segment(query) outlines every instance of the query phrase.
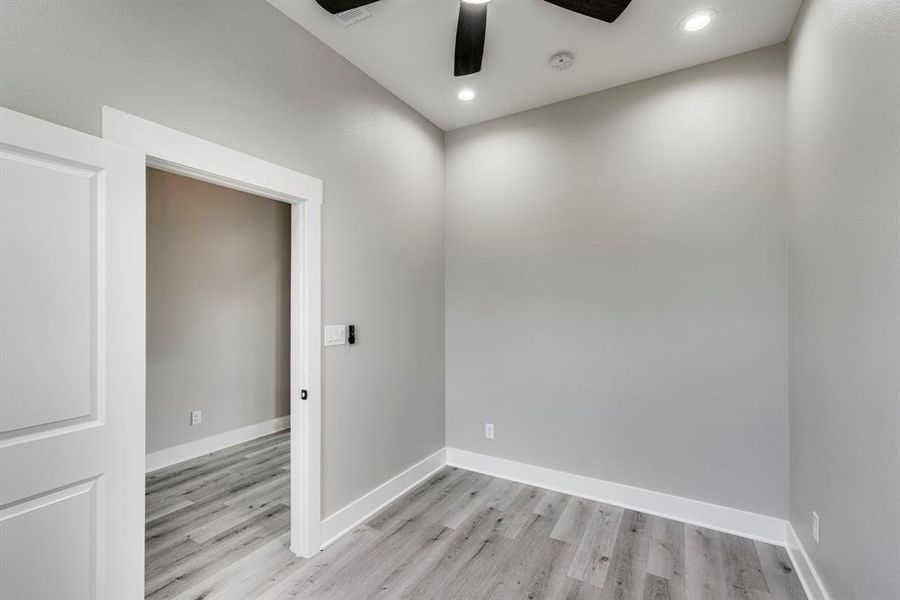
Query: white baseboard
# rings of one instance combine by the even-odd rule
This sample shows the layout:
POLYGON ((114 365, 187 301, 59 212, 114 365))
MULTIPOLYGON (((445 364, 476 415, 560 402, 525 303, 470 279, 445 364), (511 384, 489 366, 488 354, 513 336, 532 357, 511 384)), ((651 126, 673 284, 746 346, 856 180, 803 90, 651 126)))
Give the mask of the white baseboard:
POLYGON ((809 600, 831 600, 826 588, 795 531, 792 525, 787 523, 787 538, 786 549, 800 581, 809 600))
POLYGON ((322 549, 338 538, 358 525, 446 465, 446 450, 443 448, 402 472, 323 520, 321 526, 322 549))
POLYGON ((597 501, 765 542, 782 546, 786 546, 786 522, 782 519, 650 490, 555 470, 453 448, 447 448, 447 461, 449 465, 597 501))
POLYGON ((145 472, 150 472, 213 452, 260 437, 286 429, 290 427, 290 416, 288 415, 215 435, 147 454, 145 460, 145 472))

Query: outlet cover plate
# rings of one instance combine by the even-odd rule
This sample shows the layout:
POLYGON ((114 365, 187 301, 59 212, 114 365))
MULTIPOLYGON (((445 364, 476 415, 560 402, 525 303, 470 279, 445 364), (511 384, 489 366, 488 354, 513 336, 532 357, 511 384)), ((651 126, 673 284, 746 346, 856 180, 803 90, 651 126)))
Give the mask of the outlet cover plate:
POLYGON ((819 545, 820 533, 820 523, 819 516, 816 511, 812 511, 812 535, 815 542, 819 545))

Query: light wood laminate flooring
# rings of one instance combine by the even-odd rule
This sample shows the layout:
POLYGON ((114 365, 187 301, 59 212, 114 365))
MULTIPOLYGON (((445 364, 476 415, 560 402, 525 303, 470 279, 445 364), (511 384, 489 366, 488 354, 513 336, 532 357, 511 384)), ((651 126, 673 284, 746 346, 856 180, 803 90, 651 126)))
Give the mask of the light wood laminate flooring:
POLYGON ((481 599, 794 600, 806 598, 783 548, 621 508, 450 467, 441 470, 311 559, 298 559, 289 550, 289 435, 284 431, 146 475, 146 598, 355 600, 360 599, 481 599))

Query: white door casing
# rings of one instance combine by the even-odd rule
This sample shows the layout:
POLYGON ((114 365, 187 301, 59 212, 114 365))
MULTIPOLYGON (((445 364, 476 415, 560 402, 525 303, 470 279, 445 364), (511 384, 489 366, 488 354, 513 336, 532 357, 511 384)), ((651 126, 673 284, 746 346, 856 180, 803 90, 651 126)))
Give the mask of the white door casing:
POLYGON ((304 558, 314 556, 320 549, 321 495, 321 212, 323 183, 319 179, 163 125, 108 107, 103 107, 103 138, 139 149, 146 157, 146 165, 291 204, 291 254, 290 397, 291 415, 291 550, 304 558), (307 399, 301 399, 301 390, 307 390, 307 399))
POLYGON ((0 591, 8 598, 138 598, 143 597, 145 405, 145 157, 140 151, 5 109, 0 109, 0 591))

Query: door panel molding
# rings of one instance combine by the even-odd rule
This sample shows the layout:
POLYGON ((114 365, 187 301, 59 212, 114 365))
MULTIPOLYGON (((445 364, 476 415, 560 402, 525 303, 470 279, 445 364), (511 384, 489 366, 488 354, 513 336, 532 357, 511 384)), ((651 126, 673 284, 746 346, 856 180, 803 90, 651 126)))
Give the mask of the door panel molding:
MULTIPOLYGON (((52 385, 55 378, 33 379, 28 376, 28 363, 47 356, 38 346, 53 343, 66 343, 71 340, 34 339, 31 329, 10 335, 5 322, 1 344, 6 358, 1 365, 0 444, 27 435, 30 442, 61 428, 64 434, 71 426, 101 420, 105 409, 105 313, 104 309, 105 285, 106 190, 104 169, 5 144, 0 144, 0 164, 4 174, 3 189, 8 196, 0 209, 0 219, 10 221, 9 227, 20 231, 2 230, 1 237, 35 235, 31 228, 24 228, 21 217, 10 212, 22 213, 28 210, 27 201, 16 207, 16 194, 6 188, 16 176, 15 169, 20 166, 51 171, 45 179, 58 175, 83 179, 89 194, 84 207, 89 228, 85 261, 89 271, 87 317, 91 325, 78 355, 86 354, 84 395, 77 406, 64 407, 41 401, 42 395, 54 396, 60 391, 41 389, 52 385), (23 340, 32 352, 22 351, 23 340)), ((7 281, 7 276, 17 276, 6 271, 6 260, 19 261, 15 256, 2 258, 3 274, 0 278, 1 292, 6 295, 2 320, 17 319, 16 313, 34 310, 33 306, 46 291, 35 285, 35 270, 64 269, 59 257, 48 254, 39 263, 17 277, 27 281, 7 281)), ((4 255, 16 252, 16 241, 1 240, 0 245, 4 255)), ((45 318, 55 310, 59 306, 41 306, 45 318)), ((59 297, 55 303, 71 303, 71 298, 59 297)), ((19 240, 20 245, 34 245, 34 240, 19 240)), ((56 251, 66 251, 65 247, 57 241, 56 251)), ((47 203, 60 202, 61 198, 47 198, 47 203)), ((69 205, 68 210, 75 211, 77 207, 69 205)), ((72 393, 71 386, 64 391, 72 393)))

